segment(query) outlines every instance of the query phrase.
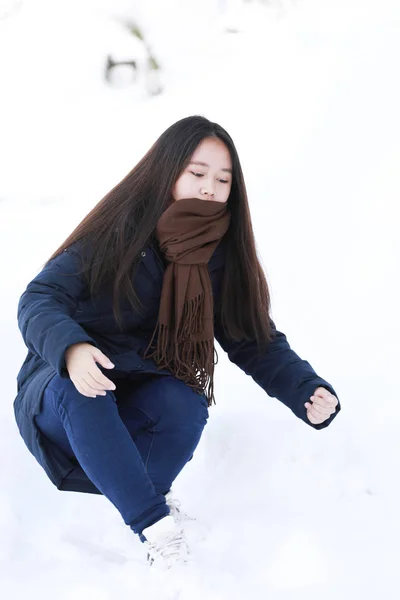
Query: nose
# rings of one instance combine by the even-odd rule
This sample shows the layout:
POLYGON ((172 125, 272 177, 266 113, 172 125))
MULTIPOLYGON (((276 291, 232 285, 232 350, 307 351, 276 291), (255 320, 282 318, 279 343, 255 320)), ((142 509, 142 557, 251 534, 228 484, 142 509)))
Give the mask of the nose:
POLYGON ((202 187, 200 191, 201 195, 205 197, 206 198, 213 198, 215 197, 215 193, 211 186, 206 186, 208 187, 202 187))

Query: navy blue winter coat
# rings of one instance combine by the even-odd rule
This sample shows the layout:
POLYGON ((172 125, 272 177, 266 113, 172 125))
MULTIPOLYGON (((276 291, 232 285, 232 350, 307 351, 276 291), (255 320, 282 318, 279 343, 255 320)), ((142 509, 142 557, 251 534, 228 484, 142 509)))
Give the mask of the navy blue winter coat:
MULTIPOLYGON (((102 371, 118 385, 118 377, 138 378, 149 373, 169 373, 165 370, 158 371, 153 359, 143 360, 142 355, 149 342, 157 321, 165 263, 156 241, 152 240, 143 250, 134 281, 135 289, 145 308, 145 314, 141 316, 133 311, 128 302, 121 304, 124 323, 123 331, 119 330, 113 316, 111 290, 105 289, 92 298, 82 277, 78 273, 80 266, 79 245, 72 246, 50 262, 29 284, 20 299, 18 307, 18 322, 28 353, 17 377, 17 393, 14 408, 17 425, 26 445, 58 489, 95 493, 99 493, 77 462, 73 462, 59 449, 42 435, 36 426, 34 418, 40 411, 43 390, 53 376, 68 377, 64 357, 67 347, 80 342, 90 342, 100 349, 115 365, 115 369, 102 371)), ((278 331, 265 355, 257 355, 255 342, 233 342, 227 338, 221 327, 218 310, 215 310, 215 337, 230 359, 255 380, 270 396, 275 397, 291 409, 295 415, 315 429, 326 428, 340 410, 340 403, 331 418, 319 425, 310 424, 304 405, 319 385, 337 395, 330 384, 318 376, 308 362, 301 359, 290 347, 284 334, 278 331)), ((222 241, 217 247, 208 265, 212 282, 215 308, 218 304, 224 264, 224 245, 222 241)))

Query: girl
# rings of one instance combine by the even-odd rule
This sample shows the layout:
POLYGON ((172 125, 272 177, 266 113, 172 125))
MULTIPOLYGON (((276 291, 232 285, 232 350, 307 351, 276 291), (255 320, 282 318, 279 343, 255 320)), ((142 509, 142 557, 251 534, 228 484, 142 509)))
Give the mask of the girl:
POLYGON ((114 504, 125 522, 145 545, 150 564, 155 561, 165 566, 188 560, 189 549, 185 532, 185 516, 171 490, 172 483, 194 453, 208 419, 208 410, 214 401, 213 376, 215 361, 214 336, 231 359, 269 394, 284 403, 299 418, 317 430, 327 427, 340 410, 334 389, 291 349, 284 334, 278 331, 270 316, 270 298, 266 280, 257 256, 244 180, 236 148, 229 134, 220 126, 198 115, 182 119, 167 129, 133 170, 102 199, 50 258, 40 273, 29 284, 18 304, 18 323, 29 352, 17 377, 18 393, 14 403, 17 425, 27 446, 58 489, 103 494, 114 504))

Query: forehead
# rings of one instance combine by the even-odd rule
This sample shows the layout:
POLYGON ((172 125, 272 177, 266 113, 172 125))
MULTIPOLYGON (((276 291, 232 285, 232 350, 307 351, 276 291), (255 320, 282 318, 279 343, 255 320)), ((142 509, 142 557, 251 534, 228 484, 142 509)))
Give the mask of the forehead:
POLYGON ((230 153, 226 145, 218 138, 205 138, 199 145, 193 154, 191 160, 204 162, 209 164, 217 162, 219 168, 231 168, 232 164, 230 153))

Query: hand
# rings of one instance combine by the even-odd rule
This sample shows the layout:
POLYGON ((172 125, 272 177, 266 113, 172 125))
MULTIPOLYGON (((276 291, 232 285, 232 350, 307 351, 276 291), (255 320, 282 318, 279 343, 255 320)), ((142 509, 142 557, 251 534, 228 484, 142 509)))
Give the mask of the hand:
POLYGON ((105 377, 96 364, 97 361, 101 366, 108 368, 114 368, 114 366, 110 361, 99 349, 88 343, 87 342, 74 344, 66 349, 65 356, 65 362, 71 380, 78 391, 83 395, 94 398, 98 395, 106 396, 106 390, 115 390, 116 386, 112 381, 105 377))
POLYGON ((313 396, 309 399, 313 402, 306 402, 305 406, 307 410, 307 417, 312 424, 319 424, 325 421, 336 411, 336 407, 338 403, 338 399, 326 389, 322 387, 318 387, 315 391, 313 396))

